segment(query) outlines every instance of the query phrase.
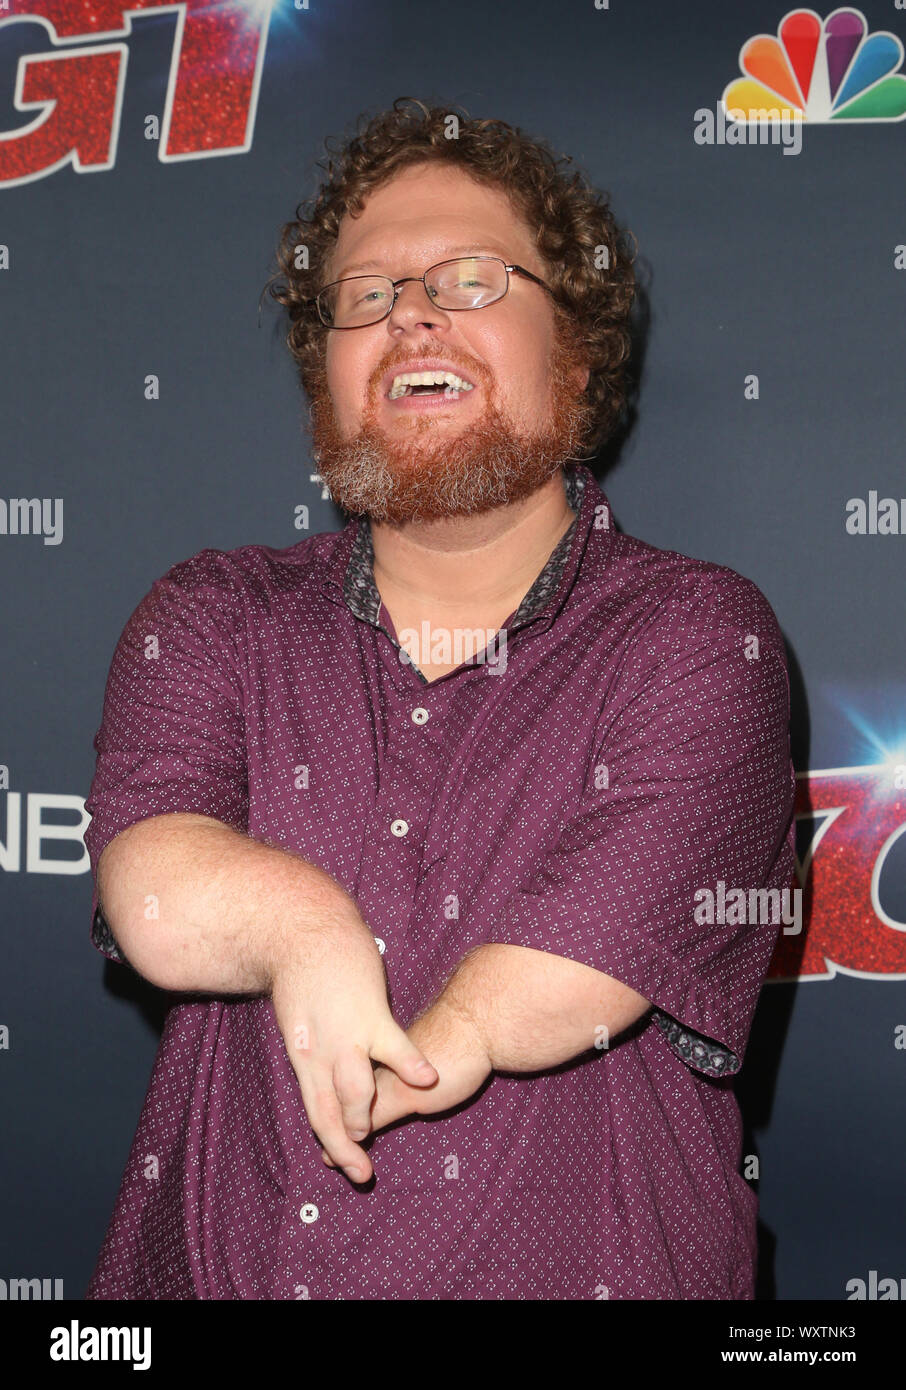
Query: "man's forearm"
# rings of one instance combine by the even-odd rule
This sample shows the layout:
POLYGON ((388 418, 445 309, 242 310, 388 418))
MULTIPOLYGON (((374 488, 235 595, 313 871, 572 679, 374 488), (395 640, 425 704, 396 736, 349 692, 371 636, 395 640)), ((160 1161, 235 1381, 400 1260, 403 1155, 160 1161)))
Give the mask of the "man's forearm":
POLYGON ((545 1070, 569 1060, 594 1047, 604 1049, 651 1006, 643 996, 604 973, 555 954, 517 946, 494 943, 477 948, 462 961, 437 1000, 472 1019, 494 1069, 515 1072, 545 1070))
POLYGON ((98 869, 99 902, 128 962, 151 983, 170 990, 221 993, 262 993, 270 990, 275 963, 298 943, 301 948, 306 930, 323 930, 357 912, 353 900, 327 873, 288 851, 259 843, 211 818, 186 814, 152 817, 126 829, 105 848, 98 869))

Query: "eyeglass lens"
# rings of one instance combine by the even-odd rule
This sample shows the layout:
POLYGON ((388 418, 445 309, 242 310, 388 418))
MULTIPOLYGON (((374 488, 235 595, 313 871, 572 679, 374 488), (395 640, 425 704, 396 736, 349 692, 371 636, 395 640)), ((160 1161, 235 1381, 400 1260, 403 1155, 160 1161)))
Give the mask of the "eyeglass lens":
MULTIPOLYGON (((473 257, 448 261, 432 268, 425 281, 427 291, 433 302, 441 309, 461 310, 482 307, 503 296, 507 287, 507 270, 500 259, 473 257)), ((329 325, 338 328, 364 326, 385 316, 393 300, 393 283, 389 278, 380 276, 361 276, 341 280, 323 290, 318 298, 321 315, 329 325)))

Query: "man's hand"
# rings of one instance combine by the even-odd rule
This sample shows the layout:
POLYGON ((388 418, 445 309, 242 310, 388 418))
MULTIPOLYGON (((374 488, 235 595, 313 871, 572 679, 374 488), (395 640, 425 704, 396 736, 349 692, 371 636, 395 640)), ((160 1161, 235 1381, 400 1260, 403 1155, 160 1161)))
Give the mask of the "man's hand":
MULTIPOLYGON (((371 1131, 376 1132, 404 1116, 435 1114, 449 1109, 474 1096, 491 1073, 492 1067, 481 1031, 476 1021, 447 995, 441 995, 407 1030, 407 1038, 422 1054, 431 1059, 438 1073, 438 1080, 432 1085, 414 1087, 407 1084, 398 1074, 382 1065, 375 1068, 376 1093, 371 1111, 371 1131)), ((335 1166, 326 1152, 322 1150, 322 1157, 329 1166, 335 1166)))
POLYGON ((300 1086, 306 1112, 317 1139, 354 1182, 366 1182, 374 1172, 367 1154, 357 1142, 369 1134, 371 1105, 375 1097, 376 1080, 372 1062, 380 1062, 411 1084, 406 1087, 416 1093, 420 1084, 436 1083, 437 1071, 391 1015, 383 964, 373 936, 352 903, 338 902, 322 929, 297 930, 275 955, 270 993, 275 1016, 300 1086))

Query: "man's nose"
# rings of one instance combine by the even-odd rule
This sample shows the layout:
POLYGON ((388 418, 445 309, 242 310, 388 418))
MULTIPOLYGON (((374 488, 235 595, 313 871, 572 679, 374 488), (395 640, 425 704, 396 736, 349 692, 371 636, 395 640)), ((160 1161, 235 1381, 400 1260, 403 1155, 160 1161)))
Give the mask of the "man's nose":
POLYGON ((416 322, 423 326, 446 320, 445 312, 436 306, 423 281, 410 280, 397 288, 397 298, 389 317, 390 322, 406 326, 416 322))

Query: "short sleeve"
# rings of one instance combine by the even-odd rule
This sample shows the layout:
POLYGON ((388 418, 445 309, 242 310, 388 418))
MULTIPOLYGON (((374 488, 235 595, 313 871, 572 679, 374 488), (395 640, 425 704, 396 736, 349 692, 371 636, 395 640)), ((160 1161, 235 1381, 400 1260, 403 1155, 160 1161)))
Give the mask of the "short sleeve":
POLYGON ((210 816, 239 829, 248 829, 248 799, 243 676, 243 602, 232 562, 225 553, 208 549, 174 567, 150 589, 129 618, 118 641, 107 678, 101 724, 93 741, 97 756, 94 776, 85 805, 91 819, 84 833, 94 883, 90 940, 110 960, 126 963, 98 904, 97 867, 103 849, 118 833, 138 821, 164 813, 187 812, 210 816))
POLYGON ((751 628, 696 613, 693 623, 670 621, 647 637, 627 666, 629 687, 611 703, 580 807, 545 860, 505 904, 489 940, 551 951, 601 970, 636 990, 654 1006, 650 1021, 676 1055, 697 1071, 715 1076, 740 1070, 757 1000, 781 926, 782 895, 751 894, 749 889, 789 889, 794 862, 792 817, 795 783, 789 748, 789 690, 783 642, 769 605, 754 585, 732 576, 751 596, 751 628), (730 889, 744 889, 745 906, 730 896, 730 889))

